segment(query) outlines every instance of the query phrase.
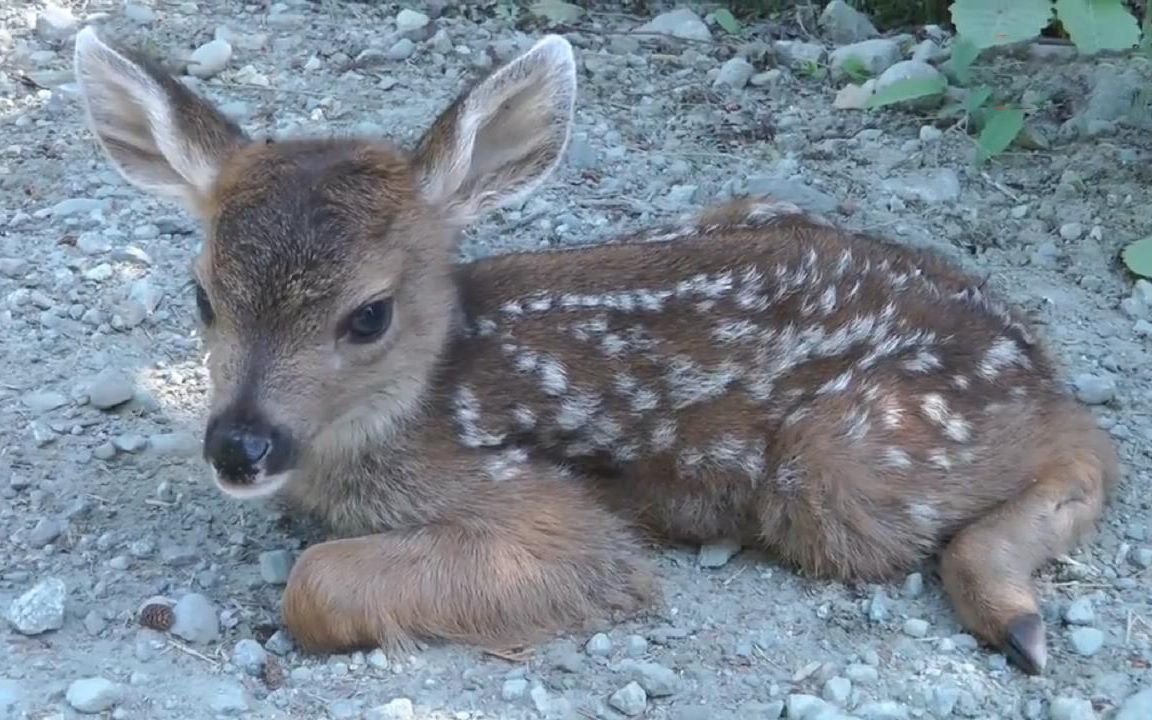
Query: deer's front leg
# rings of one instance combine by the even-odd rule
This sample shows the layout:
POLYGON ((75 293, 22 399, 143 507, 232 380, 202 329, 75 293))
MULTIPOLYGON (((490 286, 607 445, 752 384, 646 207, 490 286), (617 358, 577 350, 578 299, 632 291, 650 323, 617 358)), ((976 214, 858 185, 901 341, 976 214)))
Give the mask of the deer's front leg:
POLYGON ((623 522, 598 505, 573 481, 536 478, 480 483, 468 493, 461 507, 445 518, 421 527, 317 544, 301 555, 289 578, 282 605, 286 625, 303 649, 318 652, 341 652, 380 645, 388 650, 406 649, 414 638, 438 638, 492 648, 507 648, 532 643, 551 633, 574 629, 590 619, 616 612, 635 612, 657 599, 658 591, 654 577, 640 557, 640 542, 623 522))

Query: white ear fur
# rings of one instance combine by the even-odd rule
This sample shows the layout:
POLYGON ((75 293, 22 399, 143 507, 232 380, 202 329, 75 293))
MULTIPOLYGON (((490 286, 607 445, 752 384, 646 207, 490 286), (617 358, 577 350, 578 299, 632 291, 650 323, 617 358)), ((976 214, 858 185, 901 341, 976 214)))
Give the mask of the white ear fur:
POLYGON ((445 111, 422 139, 416 153, 424 194, 430 202, 441 207, 456 221, 467 224, 489 209, 518 202, 542 184, 556 168, 569 143, 577 89, 575 58, 570 43, 559 35, 548 35, 484 80, 445 111))
POLYGON ((90 25, 76 35, 74 55, 74 70, 87 123, 115 168, 128 181, 146 192, 182 202, 193 208, 210 190, 224 155, 244 138, 242 131, 207 102, 157 68, 147 66, 143 60, 130 58, 101 40, 90 25))

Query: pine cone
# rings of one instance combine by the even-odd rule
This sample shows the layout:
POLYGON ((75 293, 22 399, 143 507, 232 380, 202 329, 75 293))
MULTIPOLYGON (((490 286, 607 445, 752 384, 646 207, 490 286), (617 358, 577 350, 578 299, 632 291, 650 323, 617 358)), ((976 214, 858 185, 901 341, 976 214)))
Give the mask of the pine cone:
POLYGON ((173 608, 168 604, 154 602, 147 604, 140 610, 139 617, 139 621, 142 626, 159 631, 168 631, 172 626, 175 620, 173 608))

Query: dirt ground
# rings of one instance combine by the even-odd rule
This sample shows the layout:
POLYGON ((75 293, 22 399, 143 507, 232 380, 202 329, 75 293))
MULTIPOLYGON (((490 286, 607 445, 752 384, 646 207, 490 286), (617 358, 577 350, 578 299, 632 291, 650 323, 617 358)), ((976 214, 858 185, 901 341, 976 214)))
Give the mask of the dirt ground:
MULTIPOLYGON (((1035 314, 1075 387, 1118 442, 1127 474, 1096 539, 1040 576, 1052 654, 1046 675, 1030 679, 963 633, 930 567, 897 585, 851 587, 806 581, 748 551, 726 560, 719 549, 657 548, 667 603, 650 617, 542 645, 528 658, 498 658, 455 646, 432 646, 411 657, 301 655, 277 627, 283 574, 308 535, 273 508, 229 500, 214 488, 199 457, 205 390, 189 270, 201 233, 189 215, 142 195, 118 177, 84 127, 70 71, 74 30, 96 22, 104 36, 141 46, 176 68, 216 36, 233 48, 220 71, 190 82, 255 133, 376 133, 409 144, 471 77, 532 43, 544 30, 511 3, 409 4, 292 0, 271 5, 222 0, 76 3, 70 21, 34 2, 11 0, 0 13, 0 569, 0 718, 69 718, 85 712, 118 718, 623 718, 628 713, 673 720, 799 718, 1152 718, 1152 517, 1152 361, 1152 285, 1137 285, 1117 257, 1124 244, 1150 233, 1149 63, 1138 58, 1080 59, 1048 46, 1000 54, 977 70, 983 81, 1033 92, 1038 149, 1018 148, 976 167, 971 136, 921 110, 864 111, 833 108, 839 81, 788 59, 796 41, 836 47, 815 25, 759 23, 734 39, 713 22, 705 39, 652 41, 631 32, 649 19, 603 5, 563 31, 580 53, 578 126, 564 167, 522 207, 495 213, 468 234, 467 256, 606 239, 744 192, 773 192, 855 227, 945 249, 1035 314), (136 611, 157 594, 179 601, 180 626, 168 632, 140 627, 136 611), (713 83, 737 51, 753 65, 733 87, 713 83)), ((899 41, 904 52, 936 31, 912 27, 899 41)))

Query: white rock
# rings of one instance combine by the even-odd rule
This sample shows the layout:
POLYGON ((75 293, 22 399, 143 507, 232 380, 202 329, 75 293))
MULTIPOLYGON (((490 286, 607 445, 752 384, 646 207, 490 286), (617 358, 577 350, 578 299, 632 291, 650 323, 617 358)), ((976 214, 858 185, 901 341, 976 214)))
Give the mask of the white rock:
POLYGON ((122 687, 111 681, 101 677, 94 677, 75 680, 68 687, 66 693, 66 700, 71 707, 81 713, 92 714, 103 712, 111 708, 121 701, 123 693, 122 687))
POLYGON ((50 43, 55 43, 67 40, 77 30, 77 21, 71 10, 54 4, 49 4, 36 16, 35 29, 38 36, 44 41, 50 43))
POLYGON ((412 701, 407 698, 397 698, 385 704, 372 709, 365 716, 366 720, 412 720, 414 717, 414 707, 412 701))
POLYGON ((396 18, 397 32, 404 33, 415 31, 423 28, 431 21, 426 14, 406 8, 399 12, 396 18))
POLYGON ((724 63, 719 70, 713 83, 714 87, 718 88, 726 85, 735 90, 742 89, 754 73, 754 66, 742 57, 733 57, 724 63))
POLYGON ((874 93, 876 84, 876 79, 869 79, 861 84, 849 83, 837 92, 833 104, 836 109, 865 109, 874 93))
POLYGON ((1058 697, 1051 701, 1049 713, 1050 720, 1096 720, 1097 716, 1090 701, 1078 698, 1058 697))
POLYGON ((829 57, 832 76, 838 78, 846 74, 844 66, 851 59, 858 61, 864 70, 873 76, 878 76, 890 67, 900 61, 901 56, 899 46, 894 40, 883 38, 876 38, 841 47, 833 51, 829 57))
POLYGON ((785 66, 794 68, 812 64, 818 64, 823 60, 825 53, 825 47, 819 44, 793 40, 781 40, 773 43, 773 48, 785 66))
POLYGON ((630 717, 640 715, 647 708, 647 696, 643 688, 636 681, 631 681, 610 696, 608 702, 611 707, 623 714, 630 717))
POLYGON ((1148 687, 1128 697, 1121 705, 1113 720, 1146 720, 1152 717, 1152 687, 1148 687))
POLYGON ((171 632, 175 635, 193 643, 206 643, 215 641, 219 636, 219 620, 216 609, 206 597, 198 593, 189 593, 180 598, 173 608, 174 620, 171 632))
POLYGON ((824 9, 819 18, 819 25, 832 41, 838 44, 850 43, 877 37, 879 33, 867 15, 855 9, 842 0, 832 0, 824 9))
POLYGON ((742 547, 741 543, 732 539, 723 539, 716 542, 702 545, 698 553, 698 562, 701 567, 710 568, 718 568, 727 564, 731 558, 741 551, 742 547))
POLYGON ((202 45, 193 52, 188 61, 187 70, 188 74, 201 79, 211 78, 223 70, 227 65, 231 58, 233 50, 231 44, 225 40, 215 39, 202 45))
POLYGON ((938 82, 942 91, 946 86, 943 75, 936 69, 925 62, 918 60, 905 60, 894 64, 882 72, 877 79, 876 92, 881 92, 897 84, 909 81, 931 81, 938 82))
POLYGON ((65 606, 67 590, 63 581, 57 578, 51 577, 38 583, 11 602, 5 617, 15 630, 25 635, 37 635, 62 628, 64 622, 65 606))
POLYGON ((678 38, 694 40, 711 40, 711 33, 707 26, 695 12, 687 8, 679 8, 659 15, 635 29, 636 33, 657 33, 671 35, 678 38))

